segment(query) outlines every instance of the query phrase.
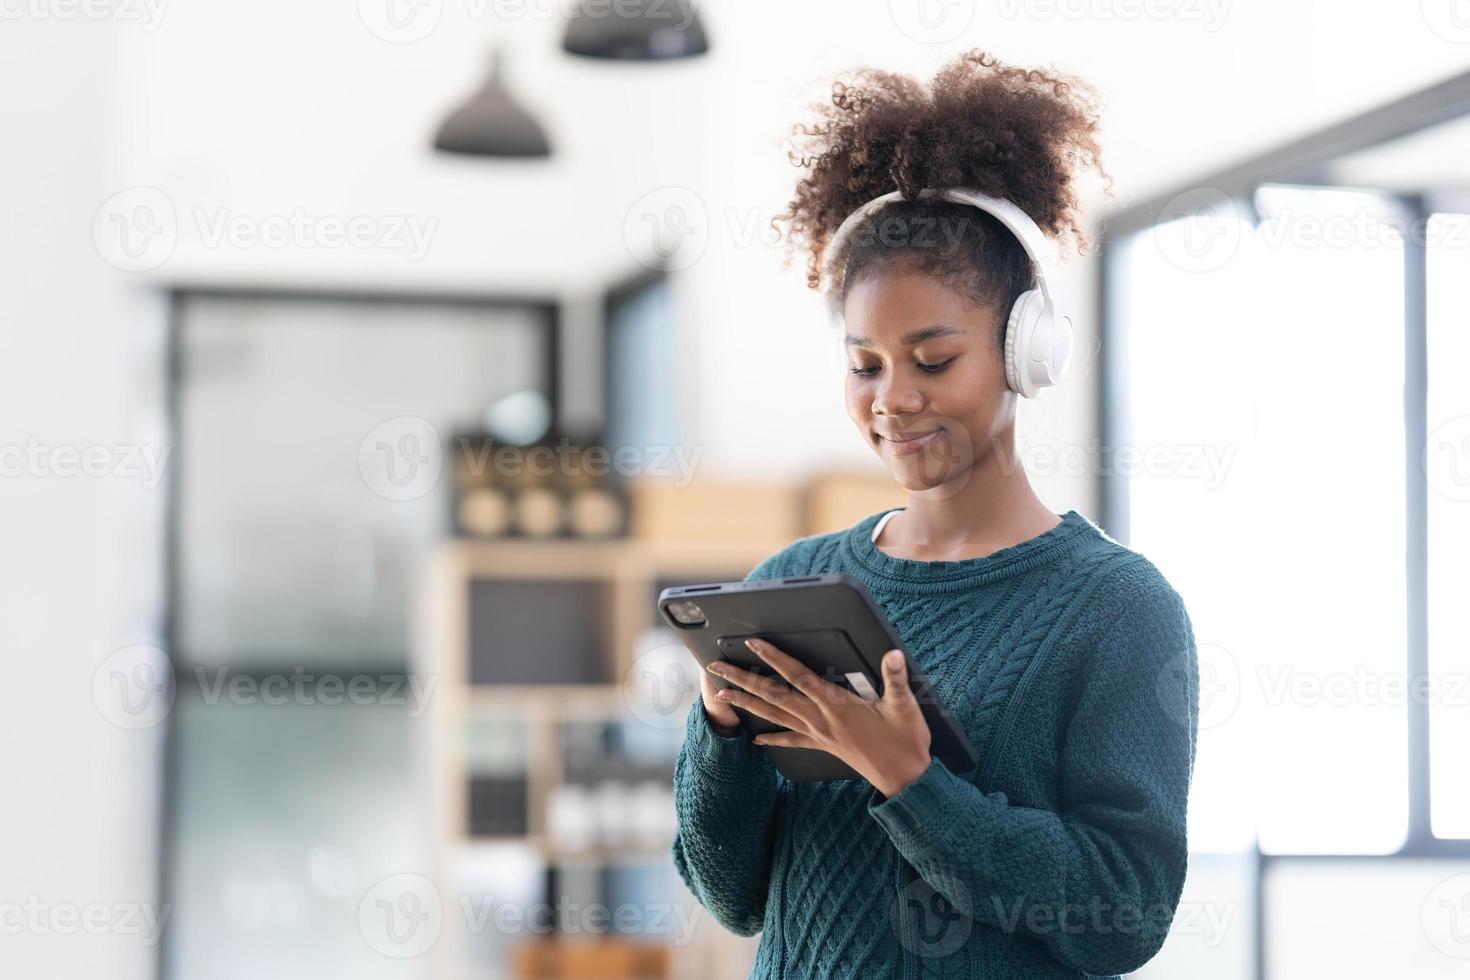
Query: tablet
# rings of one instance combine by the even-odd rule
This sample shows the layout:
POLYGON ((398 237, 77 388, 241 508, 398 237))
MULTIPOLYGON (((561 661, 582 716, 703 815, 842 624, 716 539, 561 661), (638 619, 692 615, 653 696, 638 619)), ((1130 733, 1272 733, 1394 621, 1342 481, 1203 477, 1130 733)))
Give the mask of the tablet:
MULTIPOLYGON (((978 756, 961 727, 939 698, 872 596, 859 581, 842 573, 778 579, 763 579, 666 588, 656 602, 662 619, 675 630, 702 668, 719 659, 787 683, 744 645, 747 638, 762 638, 801 662, 819 676, 871 700, 883 695, 881 658, 889 649, 901 649, 906 659, 908 680, 931 732, 930 752, 955 773, 973 770, 978 756)), ((775 766, 787 778, 798 781, 857 779, 862 776, 837 757, 816 749, 761 745, 775 766)), ((731 706, 750 735, 786 730, 738 706, 731 706)), ((716 689, 735 686, 711 674, 716 689)))

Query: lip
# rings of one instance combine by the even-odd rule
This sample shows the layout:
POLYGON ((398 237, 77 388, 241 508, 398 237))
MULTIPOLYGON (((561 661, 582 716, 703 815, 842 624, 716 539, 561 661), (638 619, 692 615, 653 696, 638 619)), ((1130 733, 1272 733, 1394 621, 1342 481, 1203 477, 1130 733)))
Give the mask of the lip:
POLYGON ((891 452, 898 455, 908 455, 920 453, 937 438, 945 430, 938 428, 922 433, 914 433, 906 435, 879 433, 880 440, 888 444, 891 452))

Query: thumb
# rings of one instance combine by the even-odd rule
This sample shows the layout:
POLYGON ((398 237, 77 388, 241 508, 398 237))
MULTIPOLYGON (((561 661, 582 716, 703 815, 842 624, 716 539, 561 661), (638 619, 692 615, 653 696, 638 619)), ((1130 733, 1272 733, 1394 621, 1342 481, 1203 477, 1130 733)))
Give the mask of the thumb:
POLYGON ((887 652, 882 661, 884 680, 883 702, 887 705, 896 706, 914 703, 914 698, 909 686, 905 655, 899 650, 895 649, 887 652))

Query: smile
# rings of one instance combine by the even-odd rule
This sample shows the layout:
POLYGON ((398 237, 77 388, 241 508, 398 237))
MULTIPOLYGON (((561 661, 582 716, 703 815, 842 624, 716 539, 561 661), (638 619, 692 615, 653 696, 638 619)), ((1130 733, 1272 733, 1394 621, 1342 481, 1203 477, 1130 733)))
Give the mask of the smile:
POLYGON ((922 451, 942 434, 943 429, 937 429, 925 434, 901 439, 887 436, 879 436, 890 448, 891 452, 897 455, 905 455, 916 454, 922 451))

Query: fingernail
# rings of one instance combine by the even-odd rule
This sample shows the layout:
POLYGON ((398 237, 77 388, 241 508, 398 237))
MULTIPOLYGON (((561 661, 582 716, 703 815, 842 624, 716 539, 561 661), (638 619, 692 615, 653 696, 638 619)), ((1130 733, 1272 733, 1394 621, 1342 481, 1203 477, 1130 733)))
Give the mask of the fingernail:
POLYGON ((729 701, 733 696, 731 692, 725 688, 716 693, 716 698, 725 701, 729 701))
POLYGON ((762 652, 762 646, 761 641, 752 638, 745 641, 747 647, 754 653, 759 654, 762 652))
POLYGON ((903 665, 903 657, 901 652, 897 650, 891 650, 885 656, 885 666, 892 670, 897 670, 903 665))
POLYGON ((723 662, 716 661, 709 664, 706 669, 710 672, 718 675, 722 674, 724 669, 723 662))

